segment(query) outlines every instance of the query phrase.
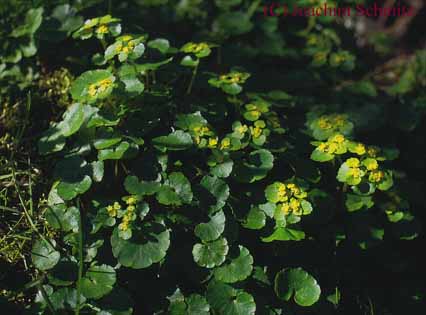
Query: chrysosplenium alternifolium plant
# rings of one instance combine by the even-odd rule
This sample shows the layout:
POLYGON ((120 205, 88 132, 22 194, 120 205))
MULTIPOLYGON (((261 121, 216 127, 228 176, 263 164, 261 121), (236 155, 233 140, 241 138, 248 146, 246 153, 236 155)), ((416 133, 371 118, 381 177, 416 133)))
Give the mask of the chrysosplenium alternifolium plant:
MULTIPOLYGON (((296 152, 296 145, 279 104, 281 93, 243 93, 246 82, 257 78, 236 67, 226 72, 203 77, 203 60, 209 57, 217 45, 206 42, 190 42, 178 49, 162 38, 150 40, 147 34, 123 34, 119 19, 106 16, 89 20, 73 34, 75 39, 99 40, 104 50, 93 56, 93 67, 76 78, 71 87, 71 94, 74 102, 65 112, 60 122, 54 123, 39 141, 40 154, 55 154, 61 157, 54 170, 55 179, 47 201, 46 217, 50 225, 64 234, 63 242, 41 239, 34 245, 32 258, 37 269, 49 272, 48 281, 38 299, 42 309, 54 308, 53 312, 65 309, 80 311, 91 310, 99 314, 132 314, 132 304, 125 291, 118 284, 119 270, 153 268, 155 263, 170 269, 170 261, 188 254, 192 269, 205 275, 193 291, 172 285, 166 312, 172 314, 205 314, 244 315, 253 314, 262 307, 273 312, 275 307, 261 305, 262 298, 253 288, 260 287, 270 289, 279 303, 294 303, 308 308, 320 299, 321 289, 314 276, 301 268, 289 268, 284 261, 268 266, 257 263, 255 251, 243 235, 255 235, 261 247, 312 238, 303 222, 311 217, 320 218, 324 210, 320 202, 336 196, 343 201, 340 212, 372 208, 377 191, 385 192, 393 186, 392 172, 387 167, 386 161, 395 157, 395 153, 353 140, 354 125, 347 114, 309 112, 305 133, 315 139, 312 156, 296 152), (202 103, 192 104, 190 98, 195 82, 204 79, 212 93, 220 93, 226 106, 216 109, 202 103), (329 163, 335 180, 331 185, 321 179, 320 163, 329 163), (179 90, 169 82, 176 81, 177 70, 188 74, 188 86, 179 90), (186 244, 172 243, 184 234, 192 249, 185 250, 186 244), (67 267, 74 276, 66 279, 58 272, 67 267), (98 256, 100 250, 111 253, 111 260, 98 256), (51 305, 49 298, 64 302, 51 305), (107 302, 120 300, 120 304, 107 302)), ((397 209, 385 208, 386 214, 395 222, 397 209)))

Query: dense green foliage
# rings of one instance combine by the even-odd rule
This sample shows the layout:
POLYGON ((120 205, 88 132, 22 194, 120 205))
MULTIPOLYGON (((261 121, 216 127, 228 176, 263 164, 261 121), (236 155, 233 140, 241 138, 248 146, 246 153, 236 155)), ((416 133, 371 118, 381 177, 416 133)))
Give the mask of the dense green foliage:
MULTIPOLYGON (((2 211, 1 246, 4 288, 0 300, 0 308, 11 314, 85 314, 108 315, 153 314, 193 315, 394 314, 423 314, 426 309, 424 258, 416 257, 425 244, 421 226, 425 219, 424 144, 426 97, 426 51, 412 43, 411 37, 424 42, 420 34, 409 33, 396 44, 384 31, 366 35, 367 47, 359 48, 354 40, 359 34, 339 17, 264 17, 263 2, 257 0, 173 1, 44 1, 0 3, 0 56, 1 148, 2 211), (396 45, 404 45, 410 57, 391 52, 396 45), (11 279, 10 270, 17 266, 22 278, 11 279)), ((300 5, 319 5, 321 1, 292 1, 300 5)), ((360 2, 347 0, 338 3, 347 6, 360 2)))

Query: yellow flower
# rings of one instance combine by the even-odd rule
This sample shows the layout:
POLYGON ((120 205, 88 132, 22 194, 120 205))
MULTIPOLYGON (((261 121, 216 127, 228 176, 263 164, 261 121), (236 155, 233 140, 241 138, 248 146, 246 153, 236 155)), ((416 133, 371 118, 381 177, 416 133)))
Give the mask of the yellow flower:
POLYGON ((115 210, 113 206, 109 205, 107 208, 108 215, 112 217, 114 217, 117 215, 117 211, 116 208, 115 210))
POLYGON ((378 164, 376 160, 372 159, 370 159, 366 162, 365 166, 366 165, 367 170, 372 171, 372 170, 376 170, 378 168, 378 164))
POLYGON ((132 212, 136 209, 134 205, 130 205, 127 207, 127 211, 132 212))
POLYGON ((210 130, 207 126, 206 126, 204 126, 202 127, 200 133, 201 131, 201 135, 203 135, 211 131, 210 130))
POLYGON ((345 124, 346 120, 344 116, 342 115, 337 115, 334 120, 334 124, 335 123, 337 127, 341 127, 345 124))
POLYGON ((283 203, 281 204, 279 209, 286 215, 288 215, 290 212, 290 205, 287 203, 283 203))
POLYGON ((121 205, 117 202, 114 202, 113 208, 116 210, 120 210, 121 209, 121 205))
POLYGON ((120 53, 123 47, 124 46, 120 43, 118 43, 115 48, 115 52, 118 53, 120 53))
POLYGON ((318 121, 318 126, 322 129, 331 129, 332 127, 332 125, 327 118, 323 116, 324 117, 320 117, 318 121))
POLYGON ((319 52, 314 55, 314 60, 318 62, 323 61, 326 59, 327 55, 327 54, 323 52, 319 52))
POLYGON ((203 43, 196 44, 194 48, 193 47, 193 52, 198 53, 205 49, 209 48, 209 45, 208 44, 203 42, 203 43))
POLYGON ((332 154, 337 151, 338 147, 338 144, 337 144, 333 142, 329 144, 328 145, 328 153, 332 154))
POLYGON ((97 28, 96 33, 100 34, 104 34, 108 32, 108 27, 105 25, 101 25, 97 28))
POLYGON ((331 141, 338 143, 343 143, 345 141, 345 137, 344 136, 340 134, 337 134, 331 138, 331 141))
POLYGON ((350 168, 347 173, 348 175, 353 177, 356 178, 360 178, 361 176, 361 170, 358 168, 350 168))
POLYGON ((127 231, 129 227, 129 226, 128 222, 123 222, 119 224, 118 228, 122 231, 127 231))
POLYGON ((246 132, 247 132, 248 128, 247 125, 243 125, 236 127, 236 129, 235 129, 238 133, 243 134, 246 132))
POLYGON ((384 173, 383 171, 379 171, 375 170, 377 171, 372 171, 369 176, 369 180, 372 182, 380 182, 384 177, 384 173))
POLYGON ((365 144, 364 146, 362 143, 358 143, 355 148, 354 151, 356 154, 361 155, 365 154, 366 152, 365 144))
POLYGON ((300 201, 294 198, 292 198, 290 202, 290 207, 293 211, 297 211, 300 207, 300 201))
POLYGON ((122 39, 120 40, 125 41, 129 41, 133 39, 134 38, 130 35, 126 35, 120 38, 122 39))
POLYGON ((250 127, 251 135, 252 133, 253 138, 257 138, 261 136, 262 132, 262 129, 258 127, 250 127))
POLYGON ((208 147, 210 148, 214 148, 216 147, 218 143, 218 139, 216 138, 210 138, 208 142, 208 147))
POLYGON ((220 150, 221 149, 228 149, 230 146, 231 142, 229 138, 224 138, 221 142, 220 150))
POLYGON ((131 204, 135 204, 137 201, 138 200, 134 197, 133 196, 129 197, 126 201, 126 204, 131 205, 131 204))
POLYGON ((88 94, 93 97, 96 95, 97 91, 97 85, 95 84, 91 84, 89 87, 88 94))
POLYGON ((317 148, 320 152, 324 152, 326 151, 328 147, 326 143, 321 143, 317 148))
POLYGON ((359 159, 355 158, 350 158, 346 161, 346 165, 352 168, 355 168, 359 167, 360 163, 359 159))

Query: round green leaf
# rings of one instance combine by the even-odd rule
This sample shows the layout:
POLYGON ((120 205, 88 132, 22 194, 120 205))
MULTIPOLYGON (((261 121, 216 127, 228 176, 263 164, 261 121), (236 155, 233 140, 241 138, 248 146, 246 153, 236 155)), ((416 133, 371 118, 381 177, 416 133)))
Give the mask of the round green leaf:
POLYGON ((99 99, 103 99, 109 96, 113 89, 115 78, 110 71, 106 70, 94 70, 85 72, 77 78, 74 82, 71 87, 71 94, 73 98, 78 101, 85 101, 91 103, 99 99))
POLYGON ((320 286, 318 285, 316 280, 308 273, 301 268, 292 268, 290 269, 285 269, 277 273, 275 279, 275 283, 274 288, 277 295, 280 298, 287 301, 294 295, 294 299, 297 304, 301 306, 311 306, 319 300, 321 292, 320 286))
POLYGON ((214 270, 214 275, 216 280, 227 283, 232 283, 245 280, 248 276, 249 277, 253 269, 253 258, 247 248, 243 247, 244 246, 239 246, 240 253, 238 257, 234 259, 228 264, 221 266, 214 270))
POLYGON ((40 240, 36 241, 32 248, 31 256, 35 267, 40 270, 48 270, 54 267, 58 262, 60 258, 60 253, 53 248, 52 245, 55 246, 54 240, 50 240, 50 243, 42 239, 38 239, 40 240))
POLYGON ((131 239, 125 240, 119 237, 118 228, 115 228, 111 237, 111 242, 113 254, 123 266, 130 267, 136 269, 146 268, 162 260, 165 256, 170 244, 170 232, 162 223, 154 222, 150 223, 145 221, 139 231, 133 231, 133 235, 131 239))
POLYGON ((216 240, 223 233, 225 226, 225 221, 226 219, 223 211, 220 211, 211 217, 211 220, 207 223, 201 223, 196 226, 194 231, 196 236, 200 238, 204 242, 216 240))
POLYGON ((227 241, 225 238, 220 238, 214 241, 202 244, 198 243, 194 245, 192 252, 195 262, 202 267, 211 268, 221 265, 224 262, 229 249, 227 241))
POLYGON ((184 132, 180 130, 178 130, 166 136, 162 136, 152 139, 152 143, 158 147, 159 149, 166 150, 184 150, 192 146, 193 142, 191 137, 189 133, 184 132))
POLYGON ((79 228, 79 220, 80 214, 79 210, 75 207, 68 207, 64 204, 58 204, 52 206, 48 208, 45 214, 45 217, 48 222, 53 228, 63 230, 61 231, 67 232, 72 231, 77 232, 79 228))
POLYGON ((220 282, 212 281, 209 285, 207 289, 207 299, 211 306, 218 314, 225 315, 254 315, 256 310, 256 305, 253 296, 240 289, 235 289, 229 285, 220 282))
POLYGON ((107 294, 112 290, 114 285, 116 281, 116 273, 113 267, 106 265, 102 265, 98 266, 91 266, 87 271, 85 275, 81 280, 81 291, 84 296, 88 298, 98 299, 107 294))

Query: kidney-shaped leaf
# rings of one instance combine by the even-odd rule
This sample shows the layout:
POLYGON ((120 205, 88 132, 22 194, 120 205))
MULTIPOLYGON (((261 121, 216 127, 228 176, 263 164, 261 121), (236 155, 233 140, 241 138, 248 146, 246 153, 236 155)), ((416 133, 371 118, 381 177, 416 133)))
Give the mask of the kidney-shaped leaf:
POLYGON ((147 222, 142 225, 141 231, 133 231, 133 236, 129 240, 125 240, 119 237, 119 232, 117 228, 115 228, 111 237, 111 242, 113 254, 123 266, 139 269, 148 267, 164 258, 169 247, 170 243, 170 232, 162 223, 154 222, 147 222))
POLYGON ((254 315, 256 310, 256 305, 253 296, 242 290, 236 289, 226 284, 215 281, 211 281, 207 289, 207 299, 213 309, 217 311, 218 314, 225 315, 254 315))
POLYGON ((216 279, 222 282, 228 283, 232 283, 245 280, 248 276, 249 277, 253 269, 253 258, 250 253, 248 249, 242 246, 239 246, 240 253, 238 257, 234 259, 228 264, 221 266, 214 270, 214 275, 216 279))
POLYGON ((116 281, 116 273, 113 267, 106 265, 99 266, 91 266, 87 271, 85 276, 81 280, 81 291, 84 296, 88 298, 98 299, 107 294, 112 290, 114 285, 116 281))
POLYGON ((221 265, 224 262, 229 249, 227 241, 225 238, 220 238, 215 241, 202 244, 198 243, 194 245, 192 252, 195 262, 202 267, 211 268, 221 265))
POLYGON ((287 301, 294 295, 294 300, 298 305, 303 306, 311 306, 319 300, 321 292, 320 286, 318 285, 316 280, 308 273, 301 268, 292 268, 290 269, 285 269, 277 273, 275 279, 275 283, 274 288, 277 295, 280 298, 287 301))

